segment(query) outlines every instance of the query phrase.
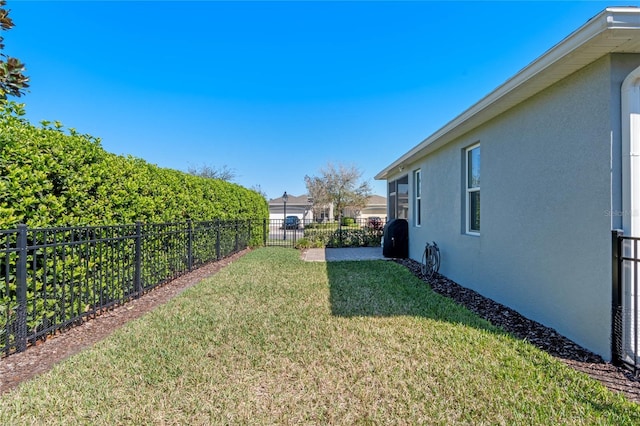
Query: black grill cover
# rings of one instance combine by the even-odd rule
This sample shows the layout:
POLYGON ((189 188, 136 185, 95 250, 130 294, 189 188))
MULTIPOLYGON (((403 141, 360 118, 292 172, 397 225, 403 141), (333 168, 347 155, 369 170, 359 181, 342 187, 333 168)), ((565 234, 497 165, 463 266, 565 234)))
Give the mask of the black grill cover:
POLYGON ((404 219, 393 219, 385 225, 383 233, 384 240, 383 241, 383 256, 390 258, 408 258, 408 221, 404 219))

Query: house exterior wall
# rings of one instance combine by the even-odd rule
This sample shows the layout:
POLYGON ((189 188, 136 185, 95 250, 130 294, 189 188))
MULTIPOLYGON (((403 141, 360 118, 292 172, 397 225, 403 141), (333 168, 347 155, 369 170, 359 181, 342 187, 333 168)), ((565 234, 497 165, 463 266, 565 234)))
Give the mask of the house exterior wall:
POLYGON ((436 241, 440 247, 442 263, 440 272, 457 282, 518 311, 524 315, 552 328, 605 358, 610 359, 611 303, 611 272, 610 231, 619 219, 610 213, 621 208, 620 182, 620 85, 628 73, 640 64, 640 56, 616 54, 604 57, 420 160, 388 180, 409 174, 409 191, 410 257, 420 261, 425 241, 436 241), (479 236, 466 235, 465 230, 465 166, 464 149, 477 143, 481 146, 481 231, 479 236), (415 226, 414 192, 412 175, 415 169, 422 169, 422 226, 415 226))
MULTIPOLYGON (((288 203, 286 207, 286 216, 297 216, 300 220, 313 221, 313 212, 306 206, 297 205, 288 203)), ((269 220, 282 220, 285 218, 284 205, 269 205, 269 220)))
POLYGON ((352 217, 358 220, 368 219, 372 217, 378 217, 384 220, 386 220, 387 209, 386 206, 374 206, 370 207, 366 207, 358 212, 355 212, 350 209, 345 209, 345 217, 352 217))

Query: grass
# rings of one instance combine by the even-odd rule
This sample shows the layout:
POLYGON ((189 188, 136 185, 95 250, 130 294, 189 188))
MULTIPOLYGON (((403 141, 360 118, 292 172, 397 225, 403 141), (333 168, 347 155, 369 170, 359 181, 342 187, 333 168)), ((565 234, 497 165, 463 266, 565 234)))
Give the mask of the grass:
POLYGON ((257 249, 163 306, 120 329, 94 347, 67 360, 49 372, 0 397, 0 423, 5 424, 334 424, 640 424, 640 407, 611 392, 587 376, 574 371, 525 342, 513 338, 445 298, 437 295, 398 264, 383 261, 322 263, 303 263, 296 250, 277 248, 257 249))

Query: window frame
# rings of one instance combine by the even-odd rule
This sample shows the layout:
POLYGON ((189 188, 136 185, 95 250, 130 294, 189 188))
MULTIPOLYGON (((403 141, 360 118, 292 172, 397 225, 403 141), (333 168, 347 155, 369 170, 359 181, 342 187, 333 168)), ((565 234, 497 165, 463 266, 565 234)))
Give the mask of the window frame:
POLYGON ((413 175, 414 203, 414 227, 421 227, 422 208, 421 197, 422 189, 421 168, 414 170, 413 175))
MULTIPOLYGON (((478 142, 468 147, 464 150, 465 156, 465 180, 464 184, 465 188, 465 197, 466 201, 465 212, 466 234, 470 235, 479 236, 481 231, 480 220, 480 212, 478 212, 478 228, 476 229, 472 228, 472 216, 471 205, 472 207, 471 197, 477 193, 479 198, 480 194, 481 184, 479 178, 477 186, 472 186, 470 172, 473 166, 471 155, 472 150, 478 149, 478 157, 479 161, 478 168, 478 174, 480 177, 481 163, 481 158, 480 143, 478 142)), ((480 209, 480 203, 478 202, 478 209, 480 209)))
POLYGON ((409 178, 409 174, 406 174, 396 179, 388 182, 388 216, 389 220, 400 218, 402 219, 409 220, 410 207, 409 178))
POLYGON ((395 219, 397 214, 397 196, 396 181, 394 180, 392 181, 388 181, 388 190, 387 194, 388 200, 387 206, 388 204, 387 214, 389 221, 395 219))

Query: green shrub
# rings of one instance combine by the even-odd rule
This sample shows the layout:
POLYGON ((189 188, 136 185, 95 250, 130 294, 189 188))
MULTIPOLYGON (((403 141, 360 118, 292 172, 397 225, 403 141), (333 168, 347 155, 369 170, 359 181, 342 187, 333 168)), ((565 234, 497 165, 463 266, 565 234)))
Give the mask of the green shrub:
POLYGON ((326 246, 331 234, 334 231, 323 229, 311 228, 306 227, 304 231, 304 239, 307 239, 313 245, 322 247, 326 246))
POLYGON ((334 230, 338 228, 338 223, 336 222, 329 222, 323 223, 317 222, 313 222, 306 225, 305 224, 305 228, 310 229, 325 229, 334 230))
POLYGON ((309 229, 305 229, 304 238, 310 241, 311 245, 322 247, 369 247, 380 246, 382 234, 382 231, 369 228, 364 228, 360 229, 356 228, 326 229, 309 229))
POLYGON ((311 241, 306 238, 302 238, 298 240, 297 239, 295 246, 298 249, 306 249, 311 248, 312 244, 311 241))
POLYGON ((355 219, 350 217, 343 217, 341 220, 341 225, 344 226, 351 226, 355 225, 355 219))

